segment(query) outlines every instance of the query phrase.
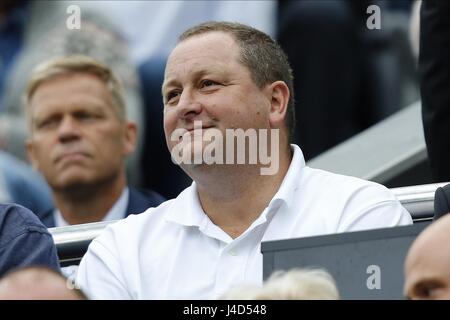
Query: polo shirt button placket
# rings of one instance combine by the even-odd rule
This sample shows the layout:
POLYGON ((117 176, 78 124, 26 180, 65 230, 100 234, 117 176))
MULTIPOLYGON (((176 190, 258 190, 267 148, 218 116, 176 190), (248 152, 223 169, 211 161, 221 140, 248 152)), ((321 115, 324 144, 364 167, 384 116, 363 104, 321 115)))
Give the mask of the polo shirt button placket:
POLYGON ((230 283, 235 281, 239 282, 239 279, 235 277, 240 273, 242 262, 239 258, 238 251, 235 249, 230 249, 226 248, 222 251, 220 259, 222 262, 218 263, 220 267, 216 276, 215 296, 220 296, 224 294, 229 288, 230 283))

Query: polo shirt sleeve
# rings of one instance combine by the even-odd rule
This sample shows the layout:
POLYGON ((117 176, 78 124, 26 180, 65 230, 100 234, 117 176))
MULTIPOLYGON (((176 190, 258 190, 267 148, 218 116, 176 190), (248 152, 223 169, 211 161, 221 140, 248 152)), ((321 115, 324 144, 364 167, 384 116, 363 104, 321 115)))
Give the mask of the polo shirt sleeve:
POLYGON ((89 247, 87 252, 80 263, 78 270, 76 281, 79 288, 91 299, 98 299, 125 300, 132 299, 132 295, 127 291, 123 274, 126 270, 122 269, 117 251, 114 247, 114 237, 112 229, 108 227, 99 237, 93 240, 89 247))
POLYGON ((343 232, 364 230, 391 227, 412 224, 412 218, 410 214, 401 204, 390 190, 380 184, 374 183, 371 183, 356 189, 347 199, 344 210, 339 223, 337 232, 343 232))

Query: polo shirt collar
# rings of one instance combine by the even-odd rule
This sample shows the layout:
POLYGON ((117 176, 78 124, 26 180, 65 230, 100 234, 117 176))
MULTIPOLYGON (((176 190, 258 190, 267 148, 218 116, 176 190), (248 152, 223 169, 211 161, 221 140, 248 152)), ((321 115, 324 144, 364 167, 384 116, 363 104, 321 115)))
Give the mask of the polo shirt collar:
POLYGON ((202 208, 198 196, 196 183, 192 182, 191 186, 182 191, 178 197, 173 201, 171 206, 166 216, 165 220, 186 226, 196 226, 200 227, 204 222, 207 217, 202 208))
POLYGON ((294 200, 296 192, 300 184, 301 172, 303 167, 305 167, 305 162, 303 154, 300 148, 296 144, 291 144, 291 148, 293 155, 291 163, 285 176, 278 190, 270 202, 268 208, 280 207, 283 202, 287 207, 290 207, 294 200))

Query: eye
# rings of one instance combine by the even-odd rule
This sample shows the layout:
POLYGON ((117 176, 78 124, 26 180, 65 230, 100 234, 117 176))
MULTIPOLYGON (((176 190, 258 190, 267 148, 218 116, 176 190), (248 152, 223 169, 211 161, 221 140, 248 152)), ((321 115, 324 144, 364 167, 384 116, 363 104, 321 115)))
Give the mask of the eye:
POLYGON ((173 103, 174 101, 181 93, 179 90, 173 90, 169 92, 168 92, 165 97, 166 103, 173 103))
POLYGON ((422 283, 418 285, 415 289, 415 295, 421 299, 434 299, 438 296, 440 291, 443 288, 440 284, 433 281, 433 282, 422 283))
POLYGON ((200 88, 201 86, 201 88, 215 86, 215 85, 219 85, 219 83, 212 80, 206 79, 202 81, 201 82, 200 88))
POLYGON ((101 116, 92 112, 84 111, 80 111, 75 114, 75 116, 76 118, 81 121, 87 121, 100 118, 101 116))
POLYGON ((89 113, 85 112, 80 112, 77 114, 77 118, 82 119, 88 119, 92 117, 93 116, 89 113))
POLYGON ((58 122, 58 117, 53 116, 41 120, 36 123, 36 128, 39 129, 49 129, 56 126, 58 122))

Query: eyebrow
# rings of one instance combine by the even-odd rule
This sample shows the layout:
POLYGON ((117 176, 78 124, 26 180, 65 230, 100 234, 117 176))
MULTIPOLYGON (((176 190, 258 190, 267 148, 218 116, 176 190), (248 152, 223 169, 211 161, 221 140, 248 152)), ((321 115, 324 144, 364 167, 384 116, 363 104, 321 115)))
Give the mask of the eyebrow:
MULTIPOLYGON (((97 103, 98 102, 91 102, 93 103, 85 104, 74 104, 72 107, 71 113, 76 112, 83 112, 87 111, 100 113, 104 113, 106 111, 105 110, 102 105, 97 103)), ((57 115, 63 113, 60 108, 54 108, 56 109, 52 110, 46 112, 42 114, 37 115, 33 113, 31 116, 34 121, 38 120, 42 120, 52 116, 57 115)), ((112 106, 107 106, 108 108, 110 107, 113 109, 114 113, 116 108, 113 104, 112 106)))

